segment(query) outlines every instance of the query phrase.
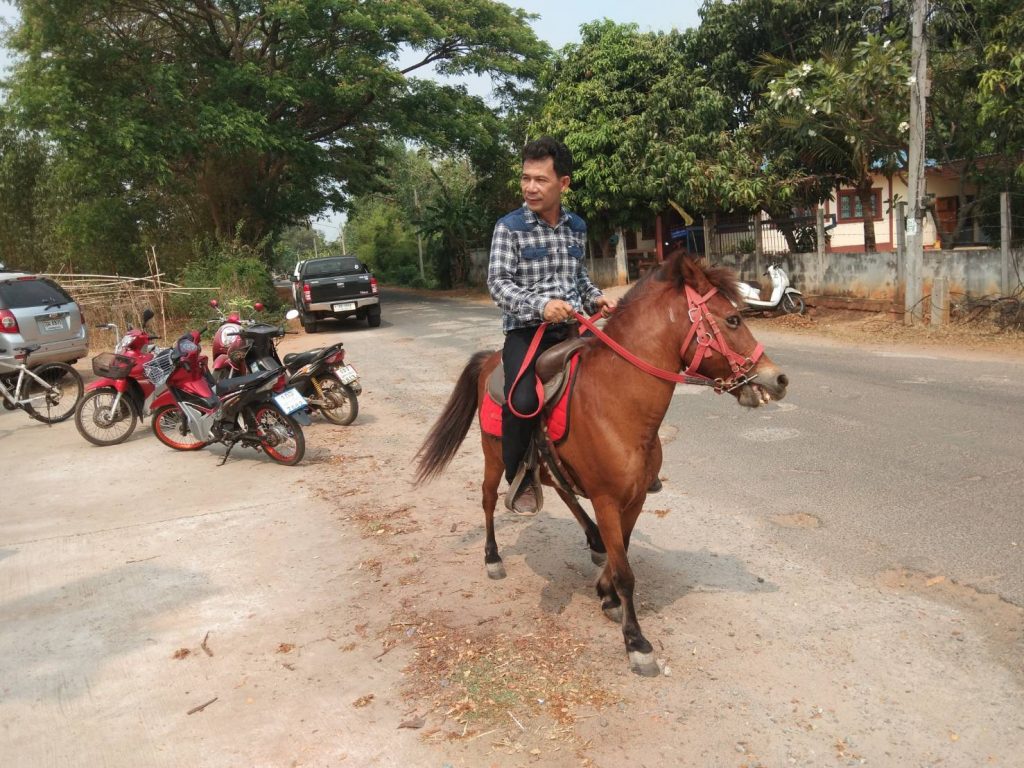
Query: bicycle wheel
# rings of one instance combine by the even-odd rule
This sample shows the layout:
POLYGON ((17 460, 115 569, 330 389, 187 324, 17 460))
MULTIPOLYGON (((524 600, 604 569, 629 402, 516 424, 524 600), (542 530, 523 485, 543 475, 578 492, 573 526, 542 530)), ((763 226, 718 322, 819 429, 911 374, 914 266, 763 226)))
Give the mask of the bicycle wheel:
POLYGON ((113 388, 104 388, 91 391, 84 396, 75 411, 75 424, 81 435, 89 442, 99 446, 108 446, 121 443, 133 433, 138 419, 134 408, 127 394, 123 395, 115 412, 113 406, 118 394, 113 388))
POLYGON ((304 436, 300 425, 291 417, 282 413, 274 406, 267 404, 257 408, 255 414, 256 427, 262 449, 274 461, 284 465, 291 466, 300 462, 304 454, 304 436))
POLYGON ((84 388, 81 376, 73 367, 64 363, 48 363, 35 368, 32 372, 46 383, 44 384, 32 377, 26 377, 22 397, 33 401, 23 407, 31 417, 44 423, 53 424, 66 420, 74 413, 83 393, 84 388))
POLYGON ((186 418, 177 405, 170 404, 159 407, 152 417, 152 429, 158 440, 164 444, 176 450, 185 451, 191 451, 203 448, 207 444, 197 438, 189 432, 186 418))

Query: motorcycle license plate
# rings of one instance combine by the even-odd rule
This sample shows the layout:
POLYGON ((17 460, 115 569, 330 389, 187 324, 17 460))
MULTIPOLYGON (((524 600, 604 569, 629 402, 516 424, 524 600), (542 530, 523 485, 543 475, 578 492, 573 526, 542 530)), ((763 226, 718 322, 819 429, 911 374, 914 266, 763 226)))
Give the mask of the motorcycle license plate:
POLYGON ((274 396, 274 400, 284 413, 289 414, 301 409, 305 408, 308 404, 305 398, 294 388, 290 388, 281 393, 274 396))
POLYGON ((356 302, 347 302, 345 303, 337 303, 332 305, 332 311, 338 312, 347 311, 351 311, 356 309, 356 302))
POLYGON ((354 368, 350 365, 346 365, 335 370, 336 375, 343 385, 349 384, 358 379, 358 374, 354 368))

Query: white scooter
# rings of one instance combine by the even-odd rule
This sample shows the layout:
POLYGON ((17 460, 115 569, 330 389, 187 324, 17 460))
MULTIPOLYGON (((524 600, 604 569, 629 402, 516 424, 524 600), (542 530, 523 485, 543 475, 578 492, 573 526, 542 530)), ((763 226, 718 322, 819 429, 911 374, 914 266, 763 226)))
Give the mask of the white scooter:
POLYGON ((752 309, 769 310, 782 309, 785 313, 796 314, 803 314, 805 310, 805 303, 801 293, 790 286, 789 278, 783 269, 775 263, 769 265, 765 275, 771 277, 772 287, 771 299, 765 300, 761 298, 760 288, 741 281, 738 285, 742 297, 747 307, 752 309))

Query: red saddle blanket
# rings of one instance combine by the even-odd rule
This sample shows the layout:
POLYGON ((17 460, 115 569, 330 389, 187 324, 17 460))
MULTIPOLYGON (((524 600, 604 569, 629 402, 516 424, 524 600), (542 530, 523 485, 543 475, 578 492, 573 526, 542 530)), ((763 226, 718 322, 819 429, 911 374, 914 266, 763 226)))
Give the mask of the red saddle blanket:
MULTIPOLYGON (((572 358, 569 365, 568 381, 557 401, 545 408, 542 418, 546 419, 548 427, 548 433, 552 441, 557 444, 564 440, 568 434, 569 424, 569 404, 574 387, 579 359, 577 355, 572 358)), ((496 437, 502 437, 502 407, 487 393, 484 398, 479 410, 479 415, 481 428, 484 433, 496 437)))

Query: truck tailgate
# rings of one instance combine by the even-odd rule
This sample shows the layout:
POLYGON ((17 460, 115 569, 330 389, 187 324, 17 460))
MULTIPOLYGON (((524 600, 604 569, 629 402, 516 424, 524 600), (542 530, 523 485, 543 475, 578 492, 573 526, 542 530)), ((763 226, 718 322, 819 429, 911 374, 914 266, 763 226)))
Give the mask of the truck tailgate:
POLYGON ((355 299, 372 295, 370 276, 366 274, 358 274, 308 279, 304 281, 310 287, 311 303, 333 302, 355 299))

